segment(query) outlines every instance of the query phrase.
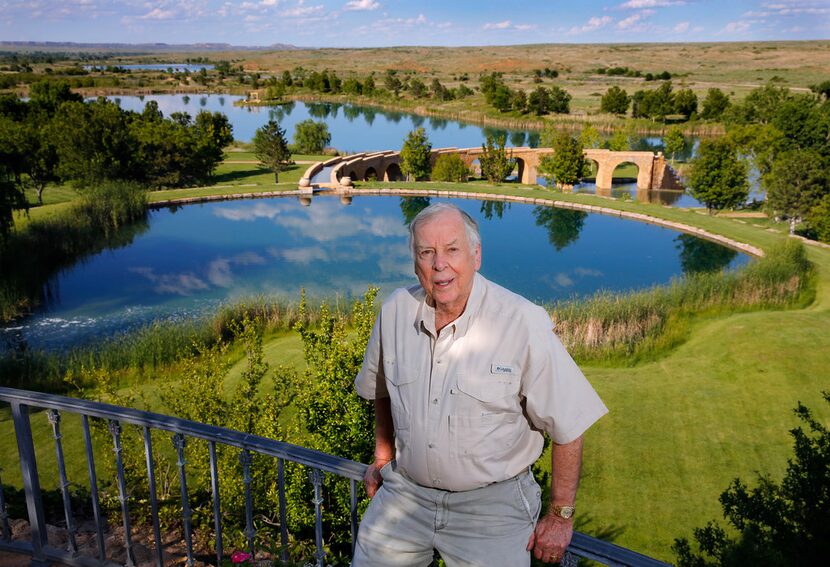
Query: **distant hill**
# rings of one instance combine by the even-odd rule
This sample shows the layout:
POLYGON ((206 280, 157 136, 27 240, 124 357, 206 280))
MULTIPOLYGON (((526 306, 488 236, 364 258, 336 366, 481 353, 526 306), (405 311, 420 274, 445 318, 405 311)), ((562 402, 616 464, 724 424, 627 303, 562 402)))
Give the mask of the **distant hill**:
POLYGON ((278 43, 267 46, 237 46, 225 43, 168 44, 164 43, 142 43, 138 44, 118 43, 100 43, 17 41, 0 41, 0 50, 13 51, 115 51, 123 53, 215 52, 228 51, 264 51, 305 49, 294 45, 278 43))

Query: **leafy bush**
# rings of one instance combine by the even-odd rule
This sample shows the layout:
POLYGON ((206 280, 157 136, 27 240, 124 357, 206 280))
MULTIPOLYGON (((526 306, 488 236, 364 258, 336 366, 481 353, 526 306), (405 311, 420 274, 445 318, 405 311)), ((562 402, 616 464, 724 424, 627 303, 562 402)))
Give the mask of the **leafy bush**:
POLYGON ((458 154, 442 154, 437 159, 433 167, 431 178, 434 181, 459 182, 466 182, 471 174, 470 170, 458 154))

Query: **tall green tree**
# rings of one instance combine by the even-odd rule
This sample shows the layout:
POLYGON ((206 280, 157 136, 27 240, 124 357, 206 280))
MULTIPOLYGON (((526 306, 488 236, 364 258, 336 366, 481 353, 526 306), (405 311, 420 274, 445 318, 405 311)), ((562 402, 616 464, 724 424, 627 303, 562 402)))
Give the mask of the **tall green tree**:
POLYGON ((253 140, 254 150, 255 155, 259 161, 274 173, 275 184, 279 182, 279 173, 286 170, 292 164, 290 151, 285 136, 285 132, 275 120, 269 120, 266 124, 256 130, 253 140))
POLYGON ((467 182, 471 172, 469 168, 458 154, 443 154, 438 156, 432 169, 431 179, 434 181, 459 182, 467 182))
POLYGON ((689 188, 691 195, 705 205, 711 214, 715 210, 733 208, 745 202, 748 196, 749 188, 746 165, 738 158, 736 147, 728 140, 724 139, 702 140, 699 148, 698 157, 693 161, 689 181, 689 188))
MULTIPOLYGON (((780 484, 767 476, 758 476, 756 487, 750 488, 742 479, 735 479, 720 497, 723 514, 731 526, 729 532, 714 521, 694 530, 695 551, 687 538, 676 539, 672 547, 678 558, 678 567, 741 567, 749 565, 762 565, 772 567, 825 564, 830 554, 830 431, 809 409, 799 402, 794 414, 808 427, 809 433, 800 426, 790 430, 793 440, 793 458, 788 460, 786 473, 780 484)), ((823 392, 824 400, 830 405, 830 393, 823 392)))
POLYGON ((771 171, 762 177, 762 184, 766 191, 766 207, 775 216, 789 220, 790 234, 794 233, 797 225, 805 219, 812 209, 818 205, 824 197, 830 195, 830 164, 817 151, 810 149, 799 149, 783 152, 775 159, 771 171))
POLYGON ((674 163, 676 155, 678 152, 682 151, 685 146, 686 142, 683 132, 678 126, 672 126, 663 138, 665 152, 671 157, 672 164, 674 163))
POLYGON ((424 128, 421 127, 409 132, 400 152, 401 166, 401 172, 409 178, 417 180, 423 180, 429 178, 431 170, 430 161, 432 145, 429 141, 424 128))
POLYGON ((631 102, 631 98, 625 90, 617 86, 611 86, 601 98, 600 105, 601 111, 619 115, 624 115, 628 112, 628 108, 631 102))
POLYGON ((580 139, 564 131, 554 131, 550 145, 554 154, 545 156, 540 161, 540 169, 548 179, 549 183, 554 181, 559 188, 576 185, 584 173, 586 163, 580 139))
POLYGON ((727 95, 717 88, 709 88, 702 104, 701 118, 708 120, 719 120, 729 106, 730 101, 727 95))
POLYGON ((320 154, 331 141, 331 136, 326 122, 317 122, 311 119, 300 122, 295 126, 294 143, 297 152, 305 154, 320 154))
POLYGON ((490 183, 500 183, 514 170, 515 163, 511 156, 509 151, 505 149, 506 137, 503 135, 495 136, 487 135, 485 144, 482 145, 482 153, 479 158, 482 176, 487 179, 490 183))
POLYGON ((690 89, 682 89, 674 92, 674 113, 677 114, 683 115, 686 120, 696 115, 698 108, 698 96, 690 89))

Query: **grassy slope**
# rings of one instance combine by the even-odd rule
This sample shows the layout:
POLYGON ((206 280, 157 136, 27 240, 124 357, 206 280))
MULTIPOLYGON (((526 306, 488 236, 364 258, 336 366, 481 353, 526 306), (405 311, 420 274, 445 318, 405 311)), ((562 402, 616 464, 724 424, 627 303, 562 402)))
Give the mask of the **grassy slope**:
MULTIPOLYGON (((612 532, 617 543, 663 559, 673 559, 669 547, 674 537, 691 535, 691 529, 721 516, 717 497, 734 476, 752 480, 757 470, 779 478, 791 453, 791 440, 787 431, 797 424, 791 410, 799 399, 813 408, 828 422, 829 417, 820 401, 820 390, 830 387, 826 378, 830 337, 826 331, 830 326, 830 250, 809 247, 809 255, 820 271, 817 301, 807 309, 779 312, 757 312, 697 321, 686 343, 657 361, 631 368, 583 368, 612 411, 588 433, 584 476, 579 502, 582 529, 591 533, 612 532)), ((640 212, 702 227, 762 247, 782 238, 781 230, 762 221, 713 217, 694 211, 610 200, 592 196, 555 193, 506 184, 496 188, 475 184, 457 184, 452 189, 553 198, 640 212)), ((266 357, 273 364, 302 364, 301 344, 295 335, 275 337, 266 344, 266 357)), ((44 486, 55 486, 54 449, 47 443, 38 448, 44 486)), ((82 457, 77 425, 68 420, 64 427, 67 456, 82 457)), ((218 192, 215 187, 151 193, 155 198, 218 192)), ((34 419, 35 434, 43 440, 50 433, 44 416, 34 419)), ((0 454, 15 454, 14 440, 0 435, 0 454)), ((231 369, 228 392, 239 377, 243 367, 241 360, 231 369)), ((82 485, 86 476, 80 466, 71 477, 82 485)), ((2 473, 5 482, 16 482, 13 470, 2 473)), ((143 389, 152 396, 158 384, 147 384, 143 389)), ((234 169, 224 164, 219 172, 220 178, 234 169)), ((271 190, 270 178, 258 190, 271 190)), ((0 417, 0 424, 9 419, 6 411, 0 417)), ((417 184, 422 188, 438 185, 417 184)))

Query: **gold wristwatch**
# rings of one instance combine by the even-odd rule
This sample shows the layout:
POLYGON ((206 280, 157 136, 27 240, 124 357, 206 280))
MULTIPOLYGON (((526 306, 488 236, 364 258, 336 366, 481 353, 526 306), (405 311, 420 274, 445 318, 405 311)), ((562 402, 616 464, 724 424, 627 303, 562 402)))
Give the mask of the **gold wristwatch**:
POLYGON ((575 512, 575 506, 564 506, 552 505, 551 512, 555 515, 565 520, 572 518, 575 512))

